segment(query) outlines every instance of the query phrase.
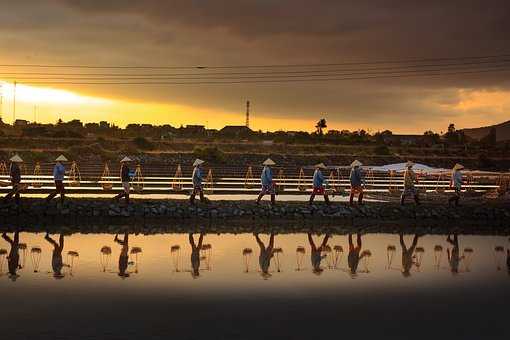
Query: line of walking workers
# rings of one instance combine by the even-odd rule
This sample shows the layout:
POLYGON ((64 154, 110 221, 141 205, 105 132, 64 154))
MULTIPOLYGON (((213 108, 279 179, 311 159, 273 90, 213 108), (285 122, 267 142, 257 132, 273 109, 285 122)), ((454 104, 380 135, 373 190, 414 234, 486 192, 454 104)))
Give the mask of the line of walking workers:
MULTIPOLYGON (((307 232, 307 239, 309 246, 309 251, 311 270, 314 274, 319 275, 323 273, 325 268, 332 269, 341 269, 340 264, 343 254, 343 249, 341 245, 329 246, 328 242, 332 239, 332 235, 328 234, 324 235, 319 243, 315 242, 313 233, 307 232), (327 266, 322 266, 325 259, 327 266)), ((20 260, 20 251, 27 251, 27 245, 20 242, 20 231, 15 231, 12 237, 4 232, 1 236, 10 246, 10 250, 0 249, 0 277, 3 273, 3 262, 7 254, 7 266, 9 278, 14 281, 19 277, 18 270, 25 267, 26 254, 20 260)), ((55 240, 47 232, 43 239, 50 244, 52 251, 51 265, 53 277, 57 279, 65 278, 66 272, 71 275, 74 267, 74 259, 79 257, 79 253, 75 251, 67 251, 67 261, 63 260, 65 234, 61 233, 55 240)), ((259 248, 258 264, 261 276, 266 279, 272 276, 271 263, 275 265, 274 271, 280 272, 280 257, 283 253, 282 248, 276 246, 274 233, 270 234, 266 244, 258 233, 254 233, 255 240, 259 248)), ((189 271, 194 279, 200 277, 200 270, 211 270, 212 245, 205 243, 206 233, 200 233, 197 240, 194 235, 189 232, 190 260, 191 267, 189 271)), ((362 235, 357 233, 355 239, 353 234, 347 234, 348 247, 346 272, 353 278, 360 272, 368 272, 368 258, 373 257, 370 249, 363 249, 362 235), (363 263, 362 270, 358 269, 361 261, 363 263)), ((138 254, 142 254, 142 248, 131 246, 129 233, 125 232, 122 238, 116 235, 112 241, 120 246, 117 275, 122 278, 127 278, 133 273, 138 273, 138 254)), ((415 233, 410 244, 405 242, 404 233, 399 233, 399 241, 401 252, 401 275, 406 278, 411 276, 413 268, 417 271, 421 270, 424 248, 418 246, 419 235, 415 233)), ((471 248, 460 249, 458 234, 447 235, 446 241, 448 245, 446 251, 449 268, 452 274, 470 271, 471 255, 475 251, 471 248)), ((187 272, 181 269, 181 245, 174 245, 170 248, 174 272, 187 272)), ((101 255, 100 260, 103 272, 110 272, 109 265, 112 252, 111 247, 104 245, 100 251, 101 255)), ((31 249, 32 266, 35 273, 39 272, 42 248, 38 246, 31 249)), ((387 263, 384 269, 389 270, 398 269, 393 264, 397 247, 390 244, 387 248, 387 263)), ((505 260, 504 246, 496 246, 495 251, 496 267, 498 271, 502 270, 505 260)), ((306 251, 305 246, 297 246, 296 251, 297 271, 303 270, 306 251)), ((443 246, 437 244, 434 248, 434 267, 440 270, 443 253, 443 246)), ((244 248, 241 253, 244 258, 244 271, 249 273, 250 259, 253 253, 252 248, 244 248)), ((510 275, 510 247, 506 252, 506 267, 510 275)))
MULTIPOLYGON (((361 161, 356 160, 351 163, 350 180, 350 193, 349 204, 353 205, 356 194, 359 206, 363 204, 363 198, 365 181, 361 161)), ((276 204, 276 185, 273 175, 272 167, 277 164, 269 158, 262 163, 263 167, 261 174, 261 190, 256 201, 257 205, 265 195, 270 195, 272 205, 276 204)), ((415 204, 420 205, 418 189, 414 185, 418 183, 418 178, 413 170, 414 162, 407 161, 403 179, 404 189, 401 195, 400 204, 404 205, 406 198, 410 196, 414 198, 415 204)), ((23 160, 18 154, 10 158, 10 176, 12 188, 4 198, 4 202, 14 197, 16 204, 20 204, 21 180, 21 171, 19 165, 23 160)), ((56 189, 45 198, 48 203, 59 193, 62 202, 65 198, 64 177, 66 173, 64 163, 69 161, 64 155, 60 155, 55 161, 53 176, 56 189)), ((327 169, 324 163, 314 165, 315 170, 313 176, 313 188, 308 203, 312 205, 316 195, 323 195, 326 204, 331 204, 326 188, 329 182, 321 171, 327 169)), ((199 196, 201 202, 207 202, 204 193, 203 185, 204 177, 202 167, 205 161, 197 158, 193 164, 192 182, 193 188, 189 200, 192 205, 195 201, 195 196, 199 196)), ((129 167, 132 161, 129 157, 125 157, 121 160, 120 175, 123 190, 113 199, 117 201, 124 197, 127 205, 129 202, 132 173, 129 167)), ((463 183, 463 176, 461 170, 465 168, 461 164, 457 164, 453 167, 450 186, 455 192, 448 200, 449 205, 454 204, 458 207, 463 183)))

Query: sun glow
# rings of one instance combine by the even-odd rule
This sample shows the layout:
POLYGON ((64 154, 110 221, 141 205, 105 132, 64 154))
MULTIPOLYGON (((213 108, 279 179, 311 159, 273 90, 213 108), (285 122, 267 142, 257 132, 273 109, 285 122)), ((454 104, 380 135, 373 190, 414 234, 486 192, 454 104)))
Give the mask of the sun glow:
POLYGON ((39 104, 104 104, 108 102, 107 100, 91 97, 83 96, 70 91, 41 87, 37 87, 21 84, 16 84, 16 88, 13 83, 1 82, 3 98, 14 98, 14 93, 16 96, 16 101, 28 103, 39 104))

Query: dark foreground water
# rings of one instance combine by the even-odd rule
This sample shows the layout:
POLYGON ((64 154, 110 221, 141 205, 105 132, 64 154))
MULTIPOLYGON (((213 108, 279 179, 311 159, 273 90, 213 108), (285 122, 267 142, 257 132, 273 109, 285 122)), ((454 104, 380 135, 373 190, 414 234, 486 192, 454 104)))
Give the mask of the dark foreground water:
POLYGON ((204 235, 200 246, 200 235, 172 234, 149 236, 138 235, 78 234, 64 236, 26 233, 18 234, 19 244, 13 233, 7 233, 0 241, 0 266, 0 339, 306 339, 374 338, 382 339, 507 339, 510 335, 510 277, 507 266, 508 237, 454 235, 422 235, 413 246, 414 235, 373 234, 360 235, 360 248, 357 235, 353 235, 350 247, 347 235, 332 235, 322 247, 324 236, 313 235, 311 244, 307 234, 275 235, 272 246, 269 235, 259 235, 259 243, 253 234, 204 235), (17 248, 20 268, 15 266, 17 248))

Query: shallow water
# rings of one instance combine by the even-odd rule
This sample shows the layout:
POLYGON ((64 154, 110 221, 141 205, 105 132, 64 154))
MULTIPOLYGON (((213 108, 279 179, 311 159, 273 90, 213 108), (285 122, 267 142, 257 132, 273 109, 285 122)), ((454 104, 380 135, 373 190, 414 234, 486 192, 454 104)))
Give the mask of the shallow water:
MULTIPOLYGON (((27 245, 26 251, 19 250, 21 269, 17 269, 16 276, 8 273, 6 254, 0 257, 2 273, 0 277, 0 316, 3 321, 2 334, 10 338, 147 338, 167 338, 171 336, 186 338, 328 338, 341 336, 376 336, 380 338, 428 338, 435 336, 463 339, 470 338, 503 338, 510 334, 507 326, 510 277, 507 267, 506 250, 510 245, 508 237, 458 235, 458 256, 448 261, 448 252, 454 253, 454 237, 447 243, 447 235, 426 235, 419 237, 415 248, 412 268, 407 274, 402 271, 402 249, 398 235, 382 234, 362 234, 360 253, 368 249, 372 255, 361 258, 355 274, 348 264, 349 243, 347 235, 332 235, 321 253, 324 258, 314 272, 311 261, 311 246, 307 234, 274 235, 274 249, 281 248, 272 258, 267 272, 263 273, 259 264, 260 246, 252 234, 203 235, 203 245, 211 245, 209 250, 198 250, 199 234, 192 236, 200 264, 198 272, 193 270, 189 234, 129 235, 124 250, 130 252, 141 247, 139 255, 129 254, 127 268, 118 265, 122 247, 110 234, 76 234, 63 236, 62 260, 65 265, 57 276, 52 267, 53 246, 43 234, 21 232, 18 241, 27 245), (110 255, 101 254, 104 245, 112 250, 110 255), (304 248, 305 254, 295 251, 300 245, 304 248), (251 254, 243 255, 244 249, 251 249, 251 254), (69 251, 78 252, 77 256, 68 255, 69 251), (40 247, 41 253, 30 251, 40 247)), ((319 248, 325 236, 313 235, 314 245, 319 248)), ((404 235, 404 242, 407 249, 412 245, 413 235, 404 235)), ((0 248, 10 251, 10 243, 0 238, 0 248)), ((260 238, 267 250, 270 236, 260 234, 260 238)), ((49 235, 58 245, 60 235, 49 235)), ((357 246, 357 237, 353 234, 353 246, 357 246)))

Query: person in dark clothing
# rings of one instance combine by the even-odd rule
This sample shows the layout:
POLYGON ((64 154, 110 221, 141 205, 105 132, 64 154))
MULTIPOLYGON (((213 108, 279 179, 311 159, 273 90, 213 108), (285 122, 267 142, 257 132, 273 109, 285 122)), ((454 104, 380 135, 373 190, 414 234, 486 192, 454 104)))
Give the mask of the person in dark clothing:
POLYGON ((126 205, 129 205, 130 183, 130 170, 128 164, 131 160, 130 158, 126 157, 125 157, 121 160, 120 175, 121 181, 122 183, 123 191, 114 197, 114 200, 118 201, 120 198, 125 197, 126 203, 126 205))
POLYGON ((53 176, 55 184, 55 190, 46 197, 46 203, 50 202, 58 193, 61 197, 61 203, 63 203, 65 198, 65 188, 63 182, 65 174, 65 168, 62 163, 68 161, 66 157, 61 155, 54 161, 56 162, 53 171, 53 176))
POLYGON ((130 276, 129 272, 127 271, 128 267, 129 259, 129 233, 125 232, 123 240, 119 239, 117 233, 115 236, 114 241, 122 246, 121 251, 119 257, 118 265, 119 271, 118 276, 122 278, 126 278, 130 276))
POLYGON ((4 203, 5 202, 10 199, 14 196, 15 201, 16 205, 20 205, 21 176, 21 172, 19 164, 23 162, 20 156, 16 154, 16 155, 11 158, 10 171, 9 170, 12 188, 3 199, 4 203))
POLYGON ((447 251, 448 259, 450 265, 451 273, 454 274, 458 274, 459 272, 459 267, 460 263, 464 258, 464 256, 460 256, 459 243, 457 234, 454 234, 453 240, 449 234, 446 241, 452 245, 452 251, 448 247, 447 251))
POLYGON ((62 253, 64 246, 64 235, 61 233, 59 237, 59 241, 58 243, 51 238, 47 232, 44 239, 54 246, 52 254, 52 265, 53 275, 55 279, 60 279, 64 277, 64 275, 62 272, 63 267, 70 267, 63 263, 62 253))
POLYGON ((203 187, 202 181, 203 183, 202 164, 206 162, 205 161, 198 159, 196 159, 193 164, 194 170, 193 168, 192 178, 193 190, 191 194, 189 200, 191 205, 192 204, 193 205, 195 201, 195 197, 198 192, 200 199, 201 203, 207 203, 207 201, 204 196, 203 187))
POLYGON ((198 244, 195 244, 194 240, 193 235, 191 232, 189 235, 189 241, 191 248, 191 274, 193 278, 198 278, 200 275, 199 268, 200 270, 200 251, 202 248, 204 233, 200 233, 198 244))
POLYGON ((412 269, 413 264, 417 264, 414 261, 414 252, 417 245, 418 240, 419 236, 417 235, 414 236, 412 244, 409 248, 406 247, 405 242, 403 237, 403 233, 400 233, 400 243, 402 250, 402 273, 404 277, 408 277, 412 274, 410 274, 410 270, 412 269))
POLYGON ((22 267, 19 264, 19 233, 17 230, 14 234, 13 240, 5 233, 2 234, 2 238, 10 244, 10 250, 8 258, 8 264, 9 278, 14 282, 19 276, 16 271, 22 267))
POLYGON ((311 249, 311 261, 313 274, 314 273, 318 275, 320 274, 324 271, 323 270, 320 265, 321 265, 321 261, 328 255, 322 255, 322 252, 325 250, 330 236, 326 235, 323 240, 323 241, 319 247, 316 246, 313 240, 312 234, 308 232, 308 239, 311 249))
POLYGON ((352 207, 354 198, 357 193, 358 195, 358 204, 363 206, 363 189, 364 181, 363 174, 361 170, 362 163, 356 160, 351 163, 350 182, 351 187, 350 194, 349 202, 352 207))

